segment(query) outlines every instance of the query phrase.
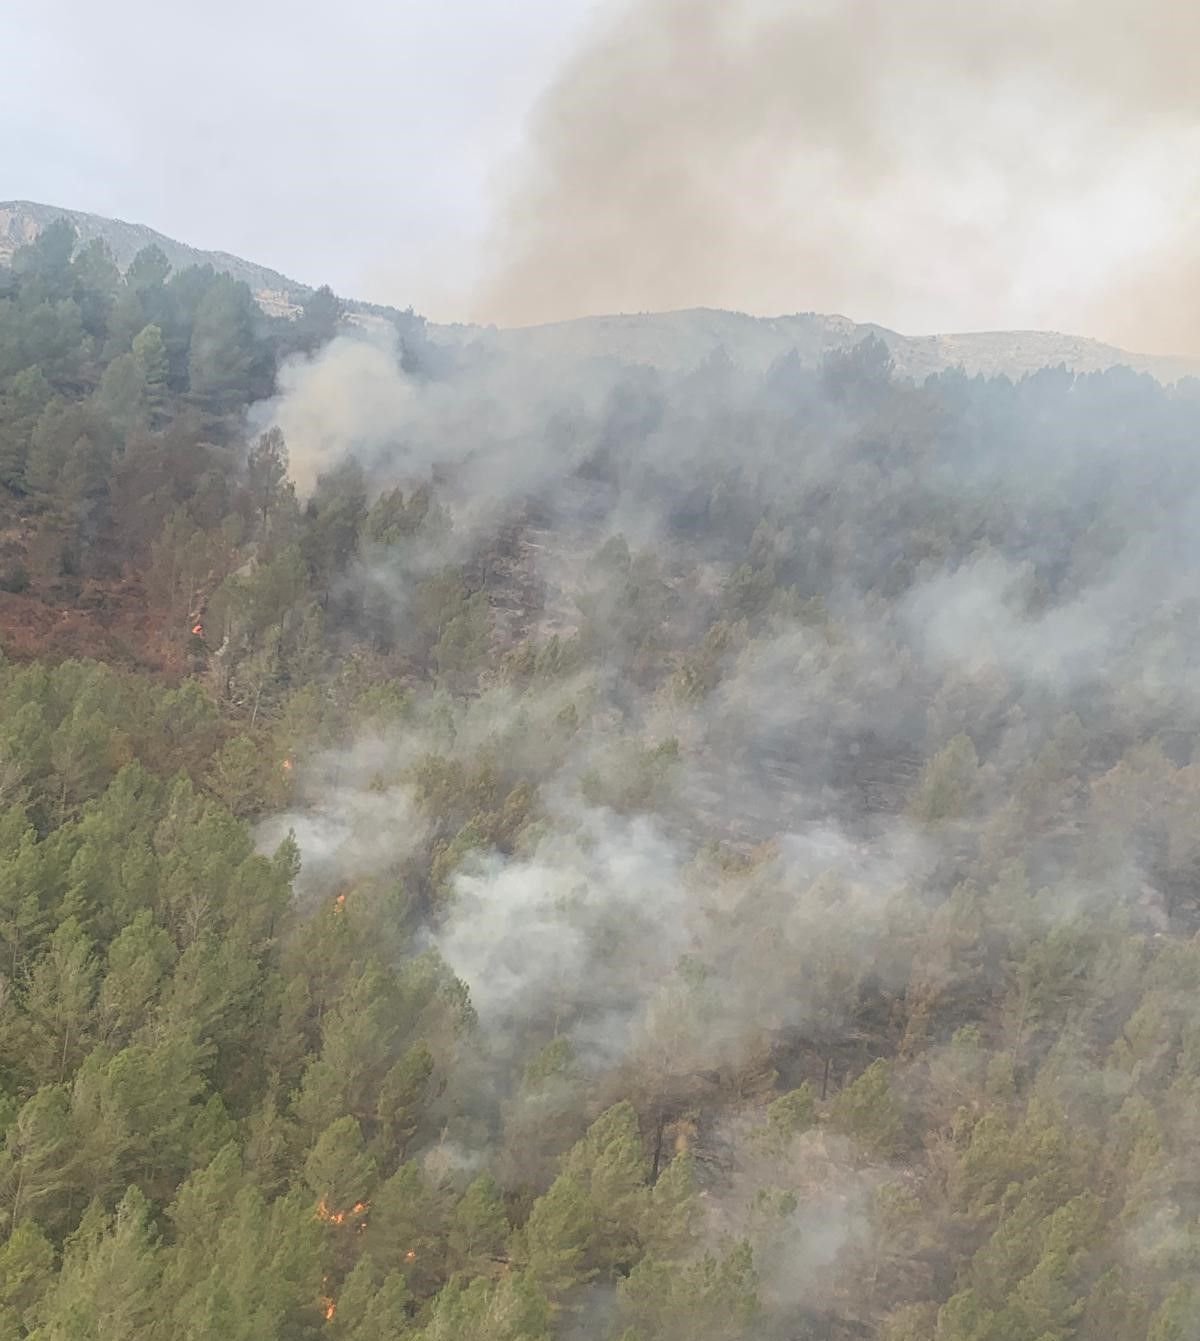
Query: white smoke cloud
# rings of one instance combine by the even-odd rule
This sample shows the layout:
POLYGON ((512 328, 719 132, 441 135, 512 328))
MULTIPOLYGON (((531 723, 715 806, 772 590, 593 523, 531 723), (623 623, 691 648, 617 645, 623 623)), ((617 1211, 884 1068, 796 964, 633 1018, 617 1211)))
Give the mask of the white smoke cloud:
POLYGON ((277 396, 254 409, 254 419, 264 427, 279 427, 288 446, 291 477, 301 498, 310 494, 318 476, 350 454, 368 460, 387 449, 399 450, 397 435, 412 417, 416 390, 399 366, 397 347, 380 337, 338 336, 311 357, 300 355, 284 363, 277 374, 277 396))
POLYGON ((626 820, 596 808, 577 815, 577 828, 550 832, 530 856, 506 861, 493 855, 456 875, 454 903, 434 939, 444 959, 470 989, 473 1001, 488 1029, 519 1043, 522 1021, 547 1020, 577 1037, 592 1062, 611 1062, 626 1047, 629 1022, 645 992, 663 977, 689 942, 688 901, 681 878, 682 855, 645 816, 626 820))

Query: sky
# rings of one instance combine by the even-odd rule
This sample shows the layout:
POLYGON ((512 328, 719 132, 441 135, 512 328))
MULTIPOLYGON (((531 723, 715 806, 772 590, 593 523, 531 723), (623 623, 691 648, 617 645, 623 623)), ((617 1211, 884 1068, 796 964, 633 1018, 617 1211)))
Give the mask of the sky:
POLYGON ((196 246, 226 250, 350 296, 409 306, 435 318, 519 324, 604 312, 715 306, 764 314, 816 310, 911 332, 1040 327, 1096 336, 1143 351, 1200 354, 1200 6, 1178 0, 1012 0, 988 6, 945 0, 451 0, 435 6, 367 0, 297 4, 266 0, 166 6, 138 0, 30 6, 6 34, 6 78, 0 86, 0 193, 139 221, 196 246))
POLYGON ((214 0, 168 4, 143 0, 60 0, 56 4, 23 6, 21 20, 5 22, 5 70, 0 85, 0 198, 30 199, 140 222, 200 248, 229 251, 314 285, 326 282, 348 296, 427 305, 468 286, 506 160, 516 149, 529 106, 566 54, 589 10, 589 0, 453 0, 436 6, 403 0, 214 0))

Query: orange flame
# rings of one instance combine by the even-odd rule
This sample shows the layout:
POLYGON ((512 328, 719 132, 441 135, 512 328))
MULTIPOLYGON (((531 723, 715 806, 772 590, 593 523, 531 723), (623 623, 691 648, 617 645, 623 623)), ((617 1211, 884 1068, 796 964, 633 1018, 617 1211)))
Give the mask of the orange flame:
POLYGON ((409 1261, 414 1260, 416 1256, 415 1251, 410 1249, 406 1251, 405 1255, 405 1259, 409 1261))
POLYGON ((282 762, 282 769, 285 771, 291 771, 293 767, 293 761, 289 758, 285 758, 282 762))
POLYGON ((193 625, 191 632, 195 635, 202 635, 203 630, 201 623, 198 622, 193 625))
POLYGON ((334 1225, 344 1225, 350 1216, 363 1217, 369 1208, 369 1202, 361 1201, 355 1204, 349 1211, 331 1209, 323 1197, 318 1202, 316 1210, 316 1218, 324 1222, 334 1225))
POLYGON ((321 1296, 319 1301, 323 1309, 325 1319, 328 1321, 334 1317, 335 1311, 335 1304, 333 1300, 327 1296, 321 1296))
POLYGON ((346 895, 343 891, 335 897, 334 903, 335 911, 338 912, 342 911, 346 900, 346 895))

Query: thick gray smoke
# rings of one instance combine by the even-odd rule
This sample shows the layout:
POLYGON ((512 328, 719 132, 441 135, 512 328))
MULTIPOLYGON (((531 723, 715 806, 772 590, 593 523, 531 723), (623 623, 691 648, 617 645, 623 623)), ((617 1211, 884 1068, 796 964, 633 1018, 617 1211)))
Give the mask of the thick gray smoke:
POLYGON ((309 495, 319 475, 353 456, 381 486, 398 480, 426 480, 435 465, 452 472, 446 499, 469 528, 493 518, 492 505, 523 496, 576 465, 587 445, 576 437, 552 439, 546 434, 553 415, 570 414, 582 424, 595 418, 617 376, 617 370, 553 368, 543 361, 484 360, 461 367, 450 380, 424 380, 412 377, 402 368, 394 336, 373 331, 341 334, 312 356, 297 355, 280 368, 276 396, 252 408, 252 428, 279 427, 287 441, 291 476, 301 498, 309 495))
POLYGON ((1177 352, 1200 351, 1194 236, 1200 196, 1196 170, 1196 50, 1200 48, 1200 10, 1169 0, 1131 7, 1123 0, 1016 0, 992 7, 946 0, 767 0, 635 0, 605 12, 588 40, 535 109, 526 160, 517 165, 487 253, 495 258, 477 300, 481 319, 518 325, 600 312, 710 306, 772 314, 785 310, 835 311, 909 330, 1026 327, 1075 328, 1135 348, 1177 352))
MULTIPOLYGON (((573 352, 551 330, 530 341, 479 339, 409 372, 388 343, 349 334, 288 365, 260 419, 283 428, 300 493, 323 507, 319 476, 355 457, 369 490, 429 488, 448 524, 384 539, 366 523, 330 598, 330 627, 392 663, 409 701, 386 725, 351 714, 361 738, 297 768, 300 804, 262 829, 267 847, 292 828, 314 896, 356 881, 400 889, 411 948, 438 951, 476 1007, 470 1066, 493 1111, 451 1127, 444 1155, 466 1170, 501 1130, 512 1186, 556 1154, 555 1140, 514 1135, 632 1097, 656 1163, 691 1126, 706 1166, 708 1236, 749 1235, 776 1335, 822 1334, 826 1309, 855 1311, 887 1248, 874 1204, 894 1143, 805 1131, 760 1168, 742 1131, 723 1170, 722 1127, 762 1122, 767 1098, 805 1084, 830 1101, 886 1045, 906 1113, 947 1039, 934 1009, 966 988, 1003 991, 1013 966, 990 948, 990 909, 1021 945, 1103 919, 1168 930, 1195 883, 1194 794, 1181 782, 1196 736, 1197 390, 1128 373, 896 380, 883 343, 740 364, 718 348, 645 367, 573 352), (564 1070, 538 1091, 527 1080, 550 1043, 564 1070), (438 597, 443 567, 462 588, 438 597)), ((1052 310, 1063 325, 1137 274, 1120 230, 1081 246, 1074 221, 1130 189, 1132 155, 1162 136, 1147 182, 1177 148, 1187 116, 1182 52, 1200 19, 1152 5, 1143 28, 1118 41, 1117 6, 1019 0, 999 13, 925 0, 910 5, 643 0, 596 41, 548 98, 488 301, 513 321, 595 308, 703 301, 779 307, 787 284, 800 302, 894 320, 919 293, 965 314, 996 297, 998 321, 1052 310)), ((1151 343, 1177 343, 1158 314, 1151 343)))
POLYGON ((630 1021, 647 994, 653 991, 689 944, 688 896, 681 876, 682 854, 644 816, 625 822, 600 810, 583 810, 549 836, 528 857, 506 862, 491 856, 463 870, 456 879, 454 907, 438 938, 439 949, 457 975, 470 987, 474 1004, 501 1046, 524 1046, 531 1028, 553 1020, 554 1031, 573 1034, 579 1051, 594 1065, 612 1065, 627 1050, 630 1021))
POLYGON ((265 818, 255 831, 260 850, 273 851, 290 833, 298 845, 302 863, 298 890, 306 897, 329 894, 345 881, 370 878, 388 871, 417 848, 426 834, 426 824, 412 802, 409 789, 398 783, 372 786, 382 774, 393 774, 414 756, 415 744, 378 736, 362 739, 340 750, 330 751, 303 765, 297 788, 306 801, 319 797, 319 806, 307 805, 265 818))
POLYGON ((291 477, 301 498, 310 494, 318 476, 350 454, 369 457, 397 447, 396 432, 412 416, 415 391, 400 368, 395 341, 339 336, 310 358, 299 356, 284 364, 278 372, 276 397, 255 409, 254 418, 263 427, 279 427, 288 445, 291 477))
MULTIPOLYGON (((338 581, 348 589, 343 632, 371 643, 351 597, 388 595, 402 649, 428 567, 458 565, 490 621, 469 678, 429 665, 396 676, 412 699, 387 724, 355 717, 359 739, 297 766, 300 803, 259 835, 267 848, 293 828, 314 897, 353 883, 404 890, 412 949, 436 951, 469 991, 479 1021, 470 1038, 472 1082, 494 1102, 494 1121, 463 1120, 441 1155, 468 1170, 500 1130, 518 1152, 504 1178, 558 1152, 511 1134, 629 1096, 660 1155, 687 1126, 723 1109, 760 1124, 768 1096, 805 1084, 834 1096, 870 1062, 887 1002, 915 1000, 912 1053, 897 1042, 896 1085, 921 1086, 920 1001, 1009 970, 956 957, 959 929, 994 904, 1031 938, 1107 916, 1169 929, 1171 888, 1194 850, 1193 802, 1174 808, 1162 835, 1137 832, 1147 806, 1127 803, 1132 764, 1114 768, 1126 737, 1149 741, 1160 726, 1193 738, 1200 712, 1194 693, 1196 532, 1195 386, 1166 387, 1126 372, 1080 377, 1049 370, 1017 383, 949 374, 919 386, 891 379, 883 346, 868 345, 814 367, 792 357, 762 372, 715 357, 687 372, 468 346, 442 377, 409 375, 389 348, 343 337, 289 368, 267 417, 285 428, 295 464, 308 481, 356 456, 371 491, 427 484, 452 517, 447 540, 362 541, 338 581), (522 1078, 553 1040, 571 1060, 543 1093, 522 1078), (1111 724, 1101 758, 1084 763, 1099 721, 1111 724)), ((889 1157, 821 1130, 793 1141, 770 1218, 754 1196, 768 1175, 754 1164, 708 1171, 708 1232, 750 1235, 770 1315, 810 1328, 861 1291, 855 1265, 885 1257, 873 1201, 889 1157)), ((720 1129, 696 1136, 705 1158, 722 1159, 720 1129)))

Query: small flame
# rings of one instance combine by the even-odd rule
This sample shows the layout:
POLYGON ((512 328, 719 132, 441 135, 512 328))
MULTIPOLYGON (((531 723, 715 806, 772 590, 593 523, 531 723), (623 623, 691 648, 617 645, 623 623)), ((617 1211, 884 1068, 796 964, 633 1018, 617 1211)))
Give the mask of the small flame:
POLYGON ((291 771, 293 767, 293 761, 289 758, 285 758, 282 762, 282 767, 283 771, 291 771))
POLYGON ((409 1261, 414 1260, 416 1256, 415 1251, 410 1249, 406 1251, 405 1255, 405 1259, 409 1261))
POLYGON ((328 1321, 334 1317, 335 1311, 335 1303, 329 1296, 322 1296, 319 1301, 323 1309, 325 1319, 328 1321))
POLYGON ((192 626, 192 634, 198 636, 202 635, 203 631, 202 624, 198 622, 192 626))
POLYGON ((334 902, 335 912, 339 912, 343 909, 346 899, 346 895, 343 891, 335 897, 334 902))
POLYGON ((324 1198, 318 1201, 316 1212, 316 1218, 326 1223, 339 1226, 345 1224, 349 1216, 363 1217, 369 1208, 369 1202, 361 1201, 355 1204, 349 1211, 332 1209, 328 1205, 324 1198))

